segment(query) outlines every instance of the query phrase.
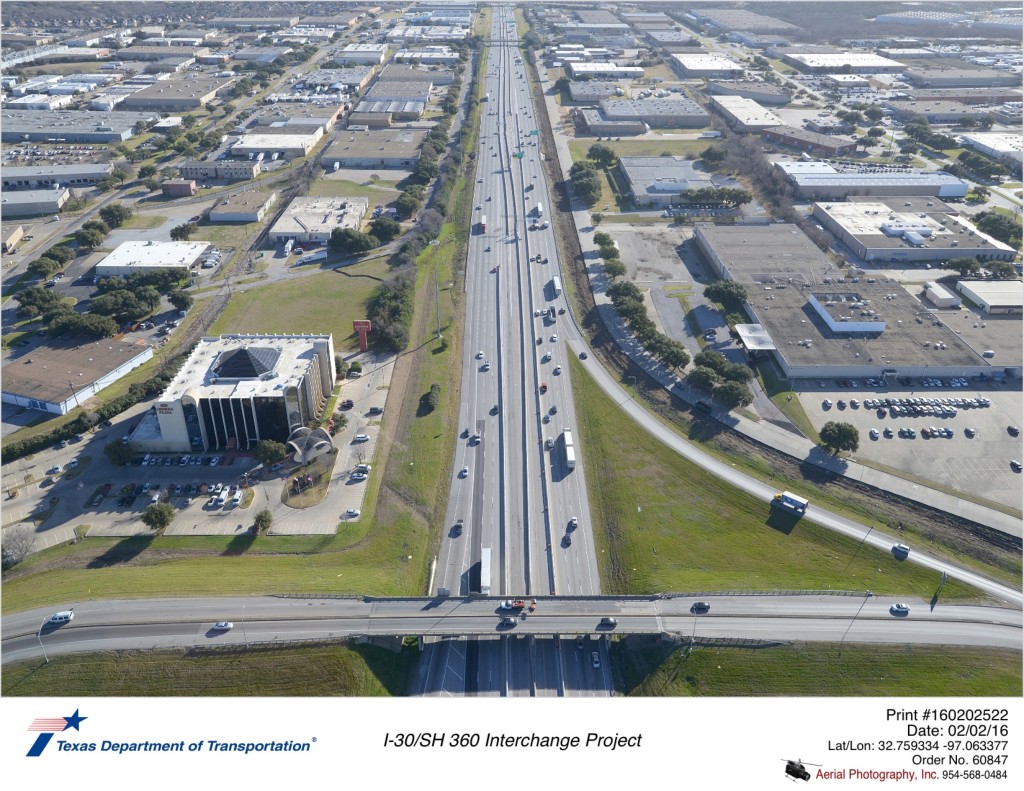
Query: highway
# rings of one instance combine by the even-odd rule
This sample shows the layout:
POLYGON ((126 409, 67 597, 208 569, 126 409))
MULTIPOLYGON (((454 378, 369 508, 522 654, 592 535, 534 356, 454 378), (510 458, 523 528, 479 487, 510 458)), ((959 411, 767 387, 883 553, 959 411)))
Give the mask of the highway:
MULTIPOLYGON (((485 549, 491 553, 490 593, 514 595, 578 595, 599 593, 599 578, 580 454, 574 442, 575 467, 568 467, 565 438, 578 436, 568 366, 568 338, 579 339, 557 281, 561 279, 553 229, 548 223, 552 202, 541 165, 536 111, 518 48, 518 39, 510 7, 499 7, 494 13, 484 86, 473 216, 466 270, 466 318, 459 433, 445 529, 434 584, 458 596, 479 591, 480 559, 485 549)), ((546 640, 528 646, 505 640, 499 649, 480 647, 481 652, 501 651, 497 666, 506 669, 495 681, 493 659, 478 662, 474 647, 454 658, 449 644, 428 647, 429 678, 442 680, 434 686, 451 692, 478 689, 516 690, 532 688, 526 677, 555 678, 560 648, 556 641, 546 640), (467 677, 466 668, 486 667, 490 682, 482 685, 467 677)), ((595 687, 592 671, 568 680, 591 692, 595 687)), ((558 689, 558 681, 540 686, 558 689)))
POLYGON ((536 611, 506 627, 498 598, 407 599, 276 597, 88 601, 74 606, 75 620, 58 628, 46 623, 53 609, 40 608, 7 616, 3 619, 2 663, 55 654, 107 650, 205 647, 275 641, 338 639, 355 635, 424 635, 444 662, 423 662, 420 684, 438 694, 512 695, 517 694, 608 694, 603 634, 675 634, 683 639, 738 638, 765 641, 843 641, 988 646, 1021 650, 1022 613, 1019 609, 909 602, 910 612, 902 617, 889 611, 896 598, 855 595, 704 595, 711 608, 705 614, 692 611, 696 597, 569 597, 539 598, 536 611), (441 685, 456 673, 464 679, 464 688, 455 690, 441 685), (214 630, 214 623, 225 619, 235 624, 230 631, 214 630), (603 616, 617 619, 614 627, 600 624, 603 616), (599 651, 600 667, 593 667, 593 651, 599 651))

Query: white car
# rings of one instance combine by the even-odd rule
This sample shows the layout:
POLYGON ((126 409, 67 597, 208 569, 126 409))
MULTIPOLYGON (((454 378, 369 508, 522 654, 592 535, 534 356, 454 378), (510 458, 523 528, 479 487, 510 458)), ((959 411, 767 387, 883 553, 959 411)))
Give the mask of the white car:
POLYGON ((905 615, 909 614, 909 605, 902 603, 895 603, 890 608, 890 612, 894 615, 905 615))
POLYGON ((558 336, 557 334, 553 334, 550 338, 551 343, 552 342, 557 342, 558 340, 558 336))
POLYGON ((354 509, 350 508, 345 511, 344 516, 347 518, 358 518, 361 513, 359 509, 354 509))
POLYGON ((469 471, 468 466, 464 466, 461 470, 459 476, 460 474, 460 477, 464 478, 468 477, 469 471))
POLYGON ((556 375, 560 375, 562 369, 560 365, 556 365, 552 372, 556 375))
POLYGON ((213 629, 220 631, 227 631, 233 629, 233 623, 226 621, 221 621, 214 624, 213 629))
POLYGON ((353 472, 350 476, 350 480, 355 481, 365 481, 368 477, 365 473, 359 472, 353 472))
POLYGON ((486 372, 490 370, 491 366, 489 362, 485 362, 482 367, 482 370, 486 372))
POLYGON ((481 359, 485 356, 483 350, 479 350, 476 354, 476 359, 481 359))
POLYGON ((353 442, 357 443, 368 442, 370 437, 366 434, 356 434, 353 439, 353 442))

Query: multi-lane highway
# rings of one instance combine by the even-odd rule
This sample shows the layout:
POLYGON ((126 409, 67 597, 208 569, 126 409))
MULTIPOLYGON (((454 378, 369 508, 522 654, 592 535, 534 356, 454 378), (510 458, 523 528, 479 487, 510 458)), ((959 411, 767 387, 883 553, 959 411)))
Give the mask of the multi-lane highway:
MULTIPOLYGON (((552 204, 543 172, 535 108, 520 51, 511 8, 495 9, 486 66, 472 229, 467 258, 465 347, 461 407, 446 528, 434 583, 456 595, 481 591, 481 557, 489 553, 491 594, 572 595, 599 593, 599 579, 566 356, 571 353, 565 341, 578 336, 566 306, 550 213, 552 204), (566 440, 573 442, 574 464, 570 466, 566 440)), ((431 645, 426 658, 436 690, 459 694, 471 690, 525 688, 502 676, 562 677, 559 640, 532 642, 512 639, 495 646, 431 645), (487 684, 466 677, 477 667, 486 667, 487 684), (502 656, 476 657, 475 652, 502 652, 502 656), (495 675, 495 663, 508 672, 495 675)), ((567 686, 594 689, 594 667, 570 675, 567 686)))

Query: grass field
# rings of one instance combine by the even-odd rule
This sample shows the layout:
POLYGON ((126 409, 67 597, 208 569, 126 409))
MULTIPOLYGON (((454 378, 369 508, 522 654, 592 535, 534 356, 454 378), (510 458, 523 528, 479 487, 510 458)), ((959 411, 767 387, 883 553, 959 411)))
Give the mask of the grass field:
POLYGON ((310 647, 286 646, 245 651, 126 651, 52 657, 51 662, 27 661, 4 666, 2 695, 7 696, 45 696, 73 694, 77 696, 351 696, 370 697, 407 695, 410 676, 419 654, 408 647, 399 654, 377 646, 348 644, 310 647))
POLYGON ((651 697, 742 696, 1007 696, 1020 697, 1022 690, 1021 653, 1007 650, 899 645, 888 645, 796 643, 774 648, 696 647, 692 652, 648 639, 631 638, 613 643, 612 656, 617 688, 626 695, 651 697))
POLYGON ((376 260, 335 271, 328 271, 235 293, 211 330, 212 334, 244 332, 275 333, 333 333, 335 347, 338 352, 358 350, 358 339, 352 329, 352 320, 367 317, 367 304, 382 279, 387 277, 387 264, 376 260))
POLYGON ((167 221, 167 217, 145 213, 136 213, 119 227, 122 229, 152 229, 158 227, 167 221))
POLYGON ((335 178, 321 177, 312 183, 308 194, 312 197, 326 196, 333 197, 364 197, 368 199, 370 211, 377 203, 386 204, 396 199, 400 193, 391 184, 381 181, 374 183, 361 184, 347 180, 335 178))
POLYGON ((768 360, 761 360, 756 364, 755 371, 764 391, 770 399, 808 438, 817 443, 820 439, 816 430, 811 422, 795 392, 791 390, 788 380, 781 378, 775 366, 768 360))
MULTIPOLYGON (((659 156, 663 155, 682 156, 689 154, 697 155, 716 141, 708 139, 693 140, 644 138, 645 139, 605 140, 599 141, 614 150, 618 156, 659 156)), ((589 149, 597 140, 570 140, 568 144, 574 162, 584 160, 589 149)))
MULTIPOLYGON (((602 590, 626 594, 677 591, 804 589, 869 590, 931 599, 939 584, 939 574, 914 565, 899 563, 894 557, 820 527, 806 519, 798 521, 770 509, 767 503, 740 492, 657 442, 627 416, 598 388, 575 359, 570 357, 577 414, 591 497, 591 512, 601 566, 602 590)), ((980 595, 966 584, 947 582, 942 592, 943 600, 974 599, 980 595)))

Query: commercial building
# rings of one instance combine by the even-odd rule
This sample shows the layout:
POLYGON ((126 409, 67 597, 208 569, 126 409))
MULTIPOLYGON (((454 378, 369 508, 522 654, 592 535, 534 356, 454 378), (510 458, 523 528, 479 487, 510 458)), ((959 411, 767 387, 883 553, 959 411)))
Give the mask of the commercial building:
POLYGON ((112 163, 84 163, 69 165, 21 166, 5 166, 0 172, 3 189, 40 188, 51 187, 58 185, 77 187, 95 184, 113 171, 112 163))
POLYGON ((389 30, 385 37, 389 43, 402 44, 429 42, 455 41, 463 39, 470 35, 472 29, 468 26, 454 25, 400 25, 389 30))
POLYGON ((743 30, 764 33, 769 32, 790 33, 800 30, 796 26, 781 20, 746 10, 717 8, 705 10, 694 7, 688 9, 690 15, 699 22, 717 31, 743 30))
POLYGON ((940 171, 912 172, 901 170, 871 167, 857 167, 842 171, 826 162, 795 162, 781 161, 773 163, 776 169, 785 174, 795 189, 798 197, 809 199, 840 199, 850 196, 931 196, 943 198, 963 198, 969 189, 967 183, 947 173, 940 171))
POLYGON ((571 79, 584 78, 594 78, 617 79, 623 78, 640 79, 644 77, 644 68, 637 66, 619 66, 615 62, 597 63, 581 63, 566 63, 566 69, 571 79))
POLYGON ((282 16, 280 17, 217 17, 209 20, 207 24, 213 28, 223 28, 248 30, 278 28, 288 28, 298 24, 300 17, 282 16))
POLYGON ((651 30, 646 33, 646 37, 652 46, 661 48, 668 52, 684 52, 692 54, 698 54, 706 51, 695 36, 687 31, 667 30, 651 30))
POLYGON ((638 121, 654 128, 704 127, 710 122, 710 115, 696 102, 690 99, 681 97, 667 98, 627 99, 607 99, 600 103, 601 110, 605 118, 612 121, 638 121))
POLYGON ((196 181, 192 179, 169 179, 161 182, 161 190, 164 195, 170 197, 190 197, 196 195, 198 191, 196 181))
POLYGON ((965 145, 1006 163, 1020 167, 1024 153, 1024 136, 1020 133, 1008 133, 980 132, 960 134, 960 139, 965 145))
MULTIPOLYGON (((369 117, 374 116, 379 120, 373 125, 388 126, 392 122, 406 122, 419 120, 422 116, 426 106, 425 101, 407 100, 392 100, 388 99, 378 100, 363 99, 359 104, 349 120, 349 124, 356 123, 354 116, 357 112, 360 117, 369 117)), ((367 120, 362 123, 372 123, 367 120)))
POLYGON ((145 62, 166 60, 172 58, 186 60, 191 60, 198 56, 208 54, 210 50, 204 47, 154 46, 144 45, 129 47, 118 51, 117 58, 122 61, 138 61, 145 62))
POLYGON ((390 62, 380 71, 380 80, 390 82, 410 81, 415 82, 428 82, 435 86, 444 86, 452 84, 455 75, 452 70, 435 67, 417 66, 406 64, 398 64, 390 62))
POLYGON ((936 281, 929 281, 925 283, 923 294, 924 298, 937 307, 945 309, 952 308, 958 308, 962 302, 958 297, 936 281))
POLYGON ((901 73, 905 67, 900 62, 871 53, 814 53, 788 52, 783 55, 782 60, 800 70, 809 73, 825 73, 842 71, 857 73, 901 73))
POLYGON ((152 358, 153 347, 136 341, 128 342, 107 338, 96 341, 85 341, 80 338, 57 338, 30 350, 17 350, 4 362, 2 399, 4 403, 57 415, 62 415, 85 404, 87 400, 152 358))
POLYGON ((460 61, 459 54, 446 45, 429 45, 412 49, 406 48, 397 52, 394 57, 394 61, 398 62, 415 61, 425 64, 438 64, 453 65, 460 61))
POLYGON ((334 59, 340 63, 373 64, 379 64, 383 63, 388 49, 386 44, 350 43, 341 48, 337 53, 334 59))
POLYGON ((956 287, 958 291, 987 314, 992 315, 1008 314, 1021 315, 1024 311, 1024 283, 1019 280, 959 280, 956 287))
POLYGON ((760 104, 783 105, 791 101, 791 93, 785 89, 765 82, 745 81, 739 80, 729 81, 716 80, 708 82, 706 89, 709 94, 716 95, 745 97, 760 104))
POLYGON ((5 104, 12 110, 47 111, 55 110, 70 105, 76 98, 72 95, 29 94, 21 97, 11 99, 5 104))
POLYGON ((222 180, 233 181, 254 179, 259 175, 260 167, 259 162, 245 161, 233 161, 229 160, 208 162, 191 160, 185 162, 178 167, 181 178, 208 180, 222 180))
POLYGON ((261 154, 271 156, 276 153, 286 159, 291 159, 308 155, 324 135, 324 129, 319 126, 306 132, 299 132, 282 134, 261 132, 244 134, 231 148, 231 153, 236 156, 243 156, 261 154))
POLYGON ((586 108, 579 111, 579 116, 590 135, 603 136, 644 135, 648 130, 647 125, 638 120, 611 120, 605 117, 599 109, 586 108))
POLYGON ((252 117, 249 123, 252 132, 266 134, 300 134, 310 132, 318 128, 325 132, 331 129, 341 117, 344 111, 344 105, 331 100, 306 104, 298 103, 276 104, 262 110, 252 117))
POLYGON ((782 47, 790 45, 789 39, 778 35, 753 33, 748 31, 733 31, 727 34, 727 39, 753 49, 765 50, 771 47, 782 47))
POLYGON ((713 107, 718 110, 733 130, 744 132, 751 132, 770 127, 776 127, 782 124, 782 120, 772 112, 766 109, 751 99, 739 96, 712 96, 710 100, 713 107))
POLYGON ((237 51, 231 55, 231 59, 239 62, 258 63, 268 64, 286 55, 292 51, 290 47, 248 47, 237 51))
POLYGON ((297 197, 292 200, 280 217, 271 228, 268 235, 269 241, 276 243, 291 240, 299 242, 314 242, 327 243, 334 228, 348 228, 359 231, 368 206, 368 199, 351 197, 321 197, 317 198, 297 197))
POLYGON ((71 198, 71 191, 65 187, 42 190, 5 190, 0 198, 0 217, 6 219, 57 214, 71 198))
POLYGON ((262 439, 285 443, 292 431, 322 416, 333 389, 336 372, 332 335, 229 335, 201 338, 157 403, 154 412, 148 413, 133 433, 128 443, 135 452, 185 452, 235 450, 252 451, 262 439))
POLYGON ((855 74, 830 74, 825 76, 825 82, 839 89, 865 88, 871 86, 871 80, 869 77, 855 74))
POLYGON ((397 129, 384 131, 350 131, 339 133, 336 140, 324 153, 321 161, 327 167, 333 167, 336 163, 339 167, 352 168, 387 168, 410 169, 414 167, 419 158, 421 146, 427 134, 426 130, 397 129))
POLYGON ((245 223, 262 221, 271 207, 276 203, 277 197, 276 191, 269 192, 245 191, 227 197, 209 212, 208 218, 210 222, 240 222, 245 223))
POLYGON ((306 73, 301 78, 300 86, 309 89, 319 88, 346 93, 356 93, 364 89, 369 83, 374 71, 373 66, 354 66, 350 68, 332 69, 323 69, 306 73))
POLYGON ((712 174, 704 170, 702 164, 677 156, 661 156, 659 157, 620 157, 619 164, 620 170, 629 187, 630 195, 638 206, 664 207, 678 202, 681 191, 716 187, 712 174))
POLYGON ((899 197, 884 199, 858 198, 842 203, 814 203, 813 217, 851 249, 854 255, 865 261, 901 263, 944 261, 951 258, 967 256, 982 260, 1013 260, 1016 254, 1014 249, 977 229, 968 219, 957 214, 956 210, 936 199, 899 197))
POLYGON ((855 151, 857 146, 856 142, 851 140, 844 140, 840 138, 786 125, 761 129, 760 134, 765 140, 797 148, 807 152, 832 157, 841 156, 855 151))
POLYGON ((925 117, 930 123, 941 124, 953 124, 967 118, 980 119, 989 112, 985 109, 953 101, 932 101, 923 102, 911 101, 884 101, 883 106, 891 111, 896 118, 902 121, 906 121, 916 116, 925 117))
POLYGON ((674 53, 670 62, 676 65, 682 76, 686 78, 729 78, 742 77, 745 69, 737 63, 721 55, 709 54, 694 54, 674 53))
POLYGON ((1020 102, 1023 94, 1019 88, 988 87, 974 87, 972 88, 917 88, 900 91, 911 100, 922 102, 936 101, 955 101, 967 104, 976 104, 993 105, 1005 102, 1020 102))
POLYGON ((429 81, 392 81, 381 78, 377 80, 367 92, 364 98, 366 102, 388 101, 401 102, 418 102, 425 105, 429 99, 432 86, 429 81))
POLYGON ((988 68, 960 69, 955 67, 939 69, 910 67, 904 71, 905 79, 915 86, 936 88, 1020 86, 1020 75, 988 68))
POLYGON ((2 252, 7 253, 13 252, 24 237, 24 226, 20 225, 15 225, 0 230, 0 238, 2 238, 2 252))
POLYGON ((788 378, 865 378, 894 379, 898 377, 991 375, 995 371, 984 356, 956 331, 960 325, 946 326, 934 311, 894 281, 861 277, 854 283, 794 225, 773 223, 765 226, 731 226, 696 223, 693 241, 716 275, 742 283, 748 292, 747 311, 755 319, 752 352, 770 353, 788 378))
POLYGON ((572 102, 583 102, 594 103, 612 96, 624 95, 624 90, 618 83, 611 81, 591 80, 587 81, 571 81, 568 88, 572 102))
POLYGON ((96 265, 95 274, 100 277, 127 276, 135 272, 156 269, 173 269, 185 272, 198 265, 211 244, 206 241, 183 242, 126 241, 119 245, 96 265))
POLYGON ((235 77, 195 77, 191 76, 187 78, 160 80, 126 97, 121 105, 127 109, 146 109, 172 112, 196 109, 215 99, 219 93, 227 89, 235 81, 235 77))

